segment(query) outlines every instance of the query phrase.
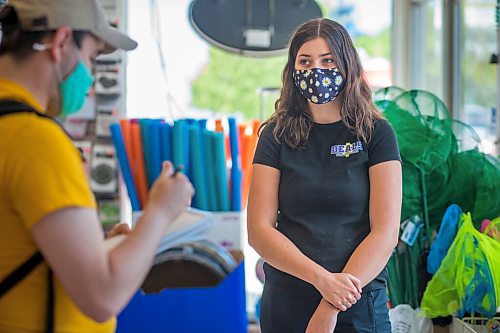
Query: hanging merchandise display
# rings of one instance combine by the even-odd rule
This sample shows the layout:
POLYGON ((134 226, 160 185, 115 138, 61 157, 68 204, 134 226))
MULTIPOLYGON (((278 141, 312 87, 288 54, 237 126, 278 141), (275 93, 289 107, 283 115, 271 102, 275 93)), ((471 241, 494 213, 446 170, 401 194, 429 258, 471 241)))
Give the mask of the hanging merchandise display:
POLYGON ((451 203, 456 203, 466 211, 470 211, 479 221, 500 215, 500 192, 500 162, 497 158, 483 153, 479 137, 471 127, 459 121, 451 119, 443 103, 433 94, 420 90, 413 90, 402 93, 394 97, 401 88, 389 87, 375 93, 375 102, 395 130, 403 161, 403 197, 402 218, 423 214, 424 221, 428 228, 427 237, 430 244, 432 230, 436 231, 446 209, 451 203))
MULTIPOLYGON (((500 242, 483 233, 479 232, 473 225, 471 213, 461 215, 461 223, 456 237, 436 273, 429 283, 423 297, 421 307, 426 316, 433 317, 455 315, 461 318, 467 313, 480 314, 490 318, 494 316, 500 303, 500 255, 500 242)), ((500 226, 500 217, 492 222, 494 227, 500 226)))
MULTIPOLYGON (((427 282, 425 278, 425 271, 426 265, 423 261, 426 257, 425 238, 422 227, 416 231, 415 242, 411 246, 403 242, 399 242, 398 246, 391 257, 387 266, 388 273, 387 278, 388 293, 392 306, 396 306, 400 304, 407 304, 413 308, 417 308, 419 304, 420 295, 423 291, 427 282)), ((402 227, 406 223, 411 223, 404 221, 402 227)))
MULTIPOLYGON (((470 211, 478 223, 485 219, 500 216, 500 163, 497 158, 483 153, 479 137, 470 126, 451 118, 443 102, 432 93, 420 90, 405 91, 397 87, 389 87, 377 91, 374 96, 374 101, 395 130, 403 162, 403 190, 402 221, 409 219, 414 222, 416 216, 423 221, 423 227, 413 229, 412 242, 401 242, 391 257, 388 266, 388 286, 390 299, 393 305, 408 304, 415 308, 418 307, 424 290, 431 276, 427 271, 428 265, 436 269, 436 259, 443 256, 440 250, 438 256, 433 252, 427 264, 427 259, 434 236, 440 228, 443 215, 448 207, 453 203, 458 205, 465 211, 470 211)), ((403 223, 401 232, 406 240, 408 231, 404 229, 412 225, 403 223)))
POLYGON ((450 154, 452 146, 451 127, 451 120, 444 104, 436 97, 429 92, 413 90, 401 94, 384 110, 384 114, 395 130, 403 159, 414 167, 411 171, 412 178, 418 178, 418 182, 411 181, 404 184, 416 187, 412 192, 420 193, 415 202, 417 210, 411 215, 421 213, 423 208, 424 220, 428 246, 431 242, 431 230, 429 218, 429 202, 427 193, 431 192, 428 188, 428 175, 442 165, 447 159, 450 154))

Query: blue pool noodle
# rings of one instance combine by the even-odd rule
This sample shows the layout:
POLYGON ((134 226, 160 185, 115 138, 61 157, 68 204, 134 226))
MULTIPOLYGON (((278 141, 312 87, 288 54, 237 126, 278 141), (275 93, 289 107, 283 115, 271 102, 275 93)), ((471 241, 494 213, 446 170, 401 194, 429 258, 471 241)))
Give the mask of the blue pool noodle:
MULTIPOLYGON (((186 169, 186 161, 184 155, 184 149, 185 144, 184 137, 184 131, 185 123, 181 120, 179 120, 174 122, 172 133, 172 161, 175 167, 182 165, 186 169)), ((184 168, 182 173, 186 174, 184 168)))
POLYGON ((160 128, 161 152, 161 158, 162 162, 165 161, 172 161, 172 129, 170 125, 166 123, 162 123, 160 128))
POLYGON ((205 193, 207 202, 206 207, 207 210, 210 210, 208 182, 208 178, 207 165, 206 154, 207 154, 204 141, 204 133, 206 130, 206 119, 199 120, 198 125, 200 129, 198 135, 199 145, 201 154, 200 155, 200 159, 197 163, 201 165, 202 179, 204 180, 205 188, 205 193), (205 125, 201 124, 205 121, 205 125))
POLYGON ((184 163, 184 173, 189 177, 187 178, 192 179, 192 168, 190 156, 190 139, 189 128, 191 127, 190 122, 185 120, 184 122, 183 131, 183 137, 184 143, 183 147, 184 163))
POLYGON ((207 119, 200 119, 199 121, 199 125, 201 130, 206 130, 207 119))
POLYGON ((235 118, 230 117, 232 118, 228 118, 229 129, 230 145, 232 163, 231 174, 231 210, 236 211, 240 211, 242 208, 242 179, 241 160, 239 152, 239 132, 237 127, 235 118))
POLYGON ((201 151, 203 150, 202 146, 202 142, 200 140, 200 130, 198 126, 191 126, 189 130, 191 147, 190 151, 191 153, 190 159, 192 167, 192 182, 194 186, 195 190, 195 194, 193 200, 193 207, 203 210, 208 210, 208 206, 207 189, 206 180, 203 176, 203 165, 201 151))
POLYGON ((242 182, 242 171, 240 168, 236 167, 232 167, 231 172, 231 210, 234 211, 241 211, 242 209, 242 188, 241 190, 242 182))
POLYGON ((230 209, 229 192, 227 180, 226 169, 226 165, 224 139, 224 133, 213 133, 212 137, 213 141, 215 173, 215 181, 219 207, 218 211, 229 211, 230 209))
POLYGON ((149 123, 153 120, 149 119, 140 119, 139 122, 141 129, 141 133, 143 149, 145 165, 146 176, 149 189, 152 186, 153 180, 151 164, 152 164, 151 159, 150 144, 149 127, 149 123))
POLYGON ((214 154, 212 144, 212 132, 204 130, 202 132, 204 152, 205 162, 204 166, 207 183, 207 187, 208 207, 209 211, 218 211, 219 209, 216 187, 215 182, 215 171, 214 154))

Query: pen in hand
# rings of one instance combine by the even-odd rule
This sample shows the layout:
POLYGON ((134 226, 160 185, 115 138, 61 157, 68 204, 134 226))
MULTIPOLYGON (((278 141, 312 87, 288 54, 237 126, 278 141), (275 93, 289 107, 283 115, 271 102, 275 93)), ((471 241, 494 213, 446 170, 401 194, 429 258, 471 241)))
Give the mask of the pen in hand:
POLYGON ((177 174, 183 170, 183 166, 181 165, 180 165, 176 167, 174 172, 171 177, 175 177, 177 174))

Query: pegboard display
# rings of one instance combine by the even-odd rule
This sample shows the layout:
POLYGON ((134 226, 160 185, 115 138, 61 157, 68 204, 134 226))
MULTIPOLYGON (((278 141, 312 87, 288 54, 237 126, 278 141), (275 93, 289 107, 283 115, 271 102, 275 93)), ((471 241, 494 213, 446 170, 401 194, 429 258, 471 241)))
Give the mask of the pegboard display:
MULTIPOLYGON (((73 139, 77 147, 83 152, 85 159, 85 169, 89 178, 90 186, 96 197, 99 209, 99 216, 102 224, 112 224, 120 222, 122 216, 123 198, 124 190, 120 184, 116 157, 112 143, 109 128, 110 124, 126 116, 125 105, 125 52, 118 50, 110 54, 102 55, 97 58, 93 69, 95 81, 84 106, 81 110, 63 121, 63 125, 73 139)), ((126 30, 125 21, 125 0, 99 0, 112 24, 122 31, 126 30)))

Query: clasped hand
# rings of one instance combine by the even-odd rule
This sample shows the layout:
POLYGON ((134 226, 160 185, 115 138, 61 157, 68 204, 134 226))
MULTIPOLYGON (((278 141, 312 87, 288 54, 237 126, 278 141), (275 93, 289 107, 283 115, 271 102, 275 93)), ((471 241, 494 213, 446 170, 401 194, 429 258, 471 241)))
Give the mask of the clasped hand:
POLYGON ((360 280, 348 273, 331 273, 327 272, 319 281, 315 287, 326 300, 341 311, 345 311, 357 302, 361 297, 362 288, 360 280))
POLYGON ((349 273, 331 273, 327 272, 319 281, 315 286, 323 297, 307 326, 306 333, 330 333, 334 331, 337 323, 338 312, 345 311, 358 301, 361 297, 361 281, 349 273))

